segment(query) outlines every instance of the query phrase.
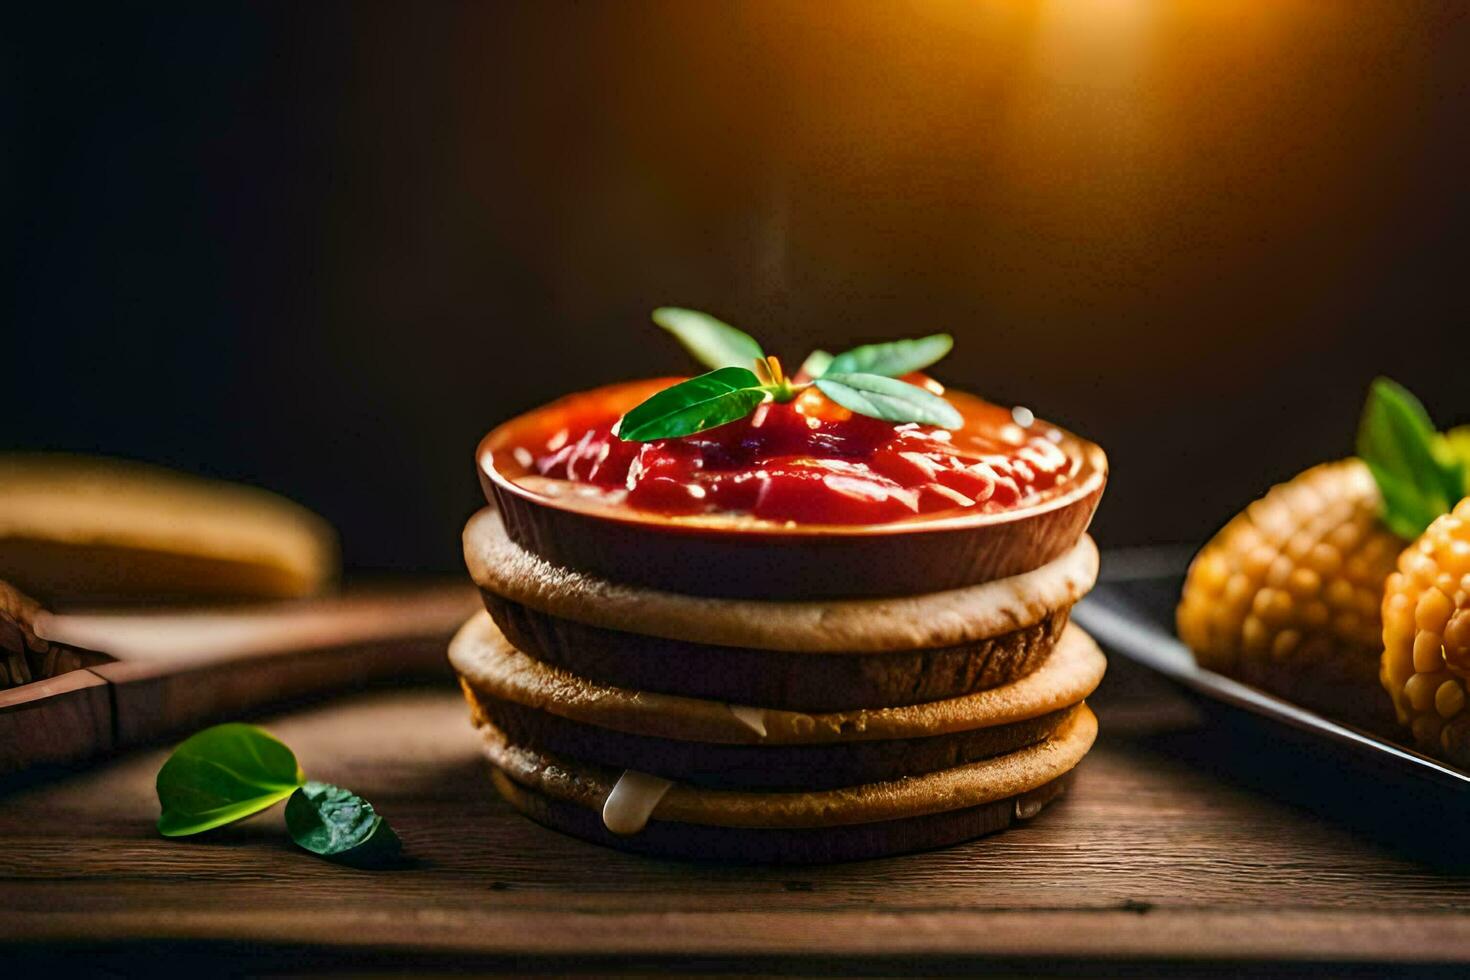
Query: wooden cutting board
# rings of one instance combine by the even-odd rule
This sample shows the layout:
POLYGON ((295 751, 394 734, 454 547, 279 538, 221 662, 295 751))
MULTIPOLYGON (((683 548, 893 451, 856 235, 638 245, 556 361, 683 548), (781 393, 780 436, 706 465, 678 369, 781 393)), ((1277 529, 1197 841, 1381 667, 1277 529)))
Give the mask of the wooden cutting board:
POLYGON ((394 680, 449 674, 444 652, 454 631, 480 605, 476 591, 468 584, 441 582, 355 588, 331 597, 204 608, 129 607, 121 610, 47 612, 0 582, 0 654, 16 672, 52 674, 0 691, 0 775, 44 764, 70 764, 216 722, 271 704, 394 680))

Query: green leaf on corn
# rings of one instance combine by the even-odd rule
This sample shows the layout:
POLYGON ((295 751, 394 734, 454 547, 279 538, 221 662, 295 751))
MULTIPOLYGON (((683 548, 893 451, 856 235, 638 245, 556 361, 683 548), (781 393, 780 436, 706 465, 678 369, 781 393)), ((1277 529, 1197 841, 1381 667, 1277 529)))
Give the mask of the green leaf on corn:
POLYGON ((1383 520, 1390 529, 1405 539, 1416 539, 1436 518, 1449 511, 1466 493, 1470 455, 1462 455, 1469 440, 1462 433, 1452 438, 1438 433, 1422 404, 1406 388, 1384 377, 1372 383, 1359 428, 1357 450, 1373 475, 1383 498, 1383 520))

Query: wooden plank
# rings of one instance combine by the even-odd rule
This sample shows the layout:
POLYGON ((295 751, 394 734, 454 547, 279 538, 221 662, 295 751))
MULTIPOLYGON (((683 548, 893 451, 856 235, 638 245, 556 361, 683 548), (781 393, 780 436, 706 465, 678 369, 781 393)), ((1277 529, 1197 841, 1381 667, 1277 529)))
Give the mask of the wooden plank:
POLYGON ((55 677, 0 691, 0 775, 35 765, 66 764, 109 752, 114 746, 113 707, 106 680, 89 670, 79 668, 55 677))
MULTIPOLYGON (((11 942, 102 942, 151 948, 160 940, 334 950, 370 957, 412 953, 417 964, 450 963, 435 957, 550 958, 546 961, 688 963, 721 958, 828 969, 886 958, 902 973, 922 963, 976 964, 1017 958, 1153 961, 1420 963, 1470 961, 1470 874, 1408 857, 1393 839, 1366 838, 1362 827, 1324 818, 1235 776, 1230 755, 1194 755, 1194 731, 1157 732, 1188 723, 1190 714, 1160 690, 1131 691, 1113 677, 1098 700, 1103 734, 1072 795, 1028 825, 999 836, 928 854, 827 867, 793 868, 700 866, 638 858, 573 840, 522 820, 494 796, 456 691, 429 687, 362 695, 264 720, 294 748, 309 774, 352 787, 372 799, 400 831, 412 861, 402 869, 371 874, 335 866, 296 851, 284 835, 279 812, 203 837, 169 842, 155 836, 152 778, 165 753, 147 750, 65 780, 14 787, 0 804, 0 897, 11 942)), ((1324 793, 1341 775, 1324 771, 1314 785, 1324 793)))
POLYGON ((46 680, 0 691, 0 774, 44 763, 71 762, 276 703, 315 694, 359 689, 385 679, 408 680, 449 674, 443 651, 451 634, 480 604, 475 588, 455 581, 404 588, 369 588, 319 599, 192 610, 135 607, 112 613, 35 613, 35 631, 56 649, 103 650, 116 661, 92 654, 99 663, 46 680))
MULTIPOLYGON (((480 908, 401 914, 369 910, 335 915, 322 924, 305 909, 219 909, 182 915, 154 910, 118 910, 92 915, 89 942, 226 941, 319 946, 334 929, 330 944, 343 950, 416 951, 504 956, 609 957, 930 957, 1215 960, 1243 962, 1307 959, 1323 962, 1415 963, 1470 959, 1470 919, 1460 914, 1416 915, 1313 912, 1176 911, 1142 914, 1127 911, 835 912, 824 911, 646 912, 610 910, 561 914, 480 908)), ((35 941, 68 942, 79 938, 47 914, 24 908, 7 914, 7 927, 35 941)))

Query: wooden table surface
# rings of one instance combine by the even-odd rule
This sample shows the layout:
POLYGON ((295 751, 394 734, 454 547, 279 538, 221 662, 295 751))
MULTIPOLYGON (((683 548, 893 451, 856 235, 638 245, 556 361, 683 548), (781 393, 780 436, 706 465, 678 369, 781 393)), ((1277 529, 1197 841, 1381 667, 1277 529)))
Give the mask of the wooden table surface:
POLYGON ((1388 808, 1388 817, 1363 818, 1364 788, 1304 758, 1275 758, 1270 746, 1250 748, 1201 728, 1188 705, 1156 679, 1117 659, 1096 702, 1104 732, 1069 797, 1021 829, 934 853, 828 867, 742 868, 661 862, 607 851, 536 826, 514 814, 492 791, 459 695, 449 686, 359 694, 268 716, 262 721, 293 747, 309 775, 349 786, 373 800, 400 832, 412 861, 401 869, 365 873, 329 864, 292 848, 278 812, 199 838, 166 841, 155 834, 153 779, 166 751, 141 750, 89 771, 10 782, 0 799, 0 954, 23 975, 59 968, 151 971, 158 964, 230 970, 479 968, 520 972, 693 970, 837 973, 999 972, 1136 974, 1170 969, 1229 974, 1248 964, 1279 975, 1330 962, 1332 971, 1465 973, 1447 963, 1470 959, 1470 876, 1425 844, 1436 821, 1463 828, 1470 813, 1388 808))

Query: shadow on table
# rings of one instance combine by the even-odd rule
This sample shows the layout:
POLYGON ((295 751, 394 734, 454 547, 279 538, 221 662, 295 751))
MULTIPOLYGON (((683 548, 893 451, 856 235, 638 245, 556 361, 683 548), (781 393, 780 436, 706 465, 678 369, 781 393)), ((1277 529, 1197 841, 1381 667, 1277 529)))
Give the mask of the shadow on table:
POLYGON ((1214 690, 1181 681, 1168 666, 1160 643, 1173 643, 1173 617, 1189 549, 1161 548, 1109 553, 1104 563, 1104 581, 1087 601, 1093 612, 1112 610, 1112 615, 1089 627, 1101 638, 1109 636, 1107 620, 1121 617, 1131 629, 1111 637, 1125 649, 1109 644, 1109 673, 1097 699, 1104 736, 1119 737, 1141 750, 1173 758, 1220 780, 1266 796, 1333 823, 1404 858, 1444 872, 1470 872, 1470 834, 1463 833, 1460 816, 1470 803, 1463 781, 1430 779, 1422 766, 1407 764, 1389 751, 1364 751, 1319 726, 1294 725, 1269 711, 1245 710, 1214 690), (1141 650, 1158 656, 1139 658, 1141 650))
POLYGON ((1197 705, 1203 720, 1199 726, 1123 736, 1132 748, 1176 760, 1224 782, 1264 796, 1333 823, 1405 859, 1445 873, 1470 873, 1470 836, 1463 832, 1464 801, 1451 798, 1447 791, 1406 781, 1384 784, 1371 773, 1345 763, 1341 755, 1325 747, 1286 740, 1245 715, 1202 702, 1197 705))

